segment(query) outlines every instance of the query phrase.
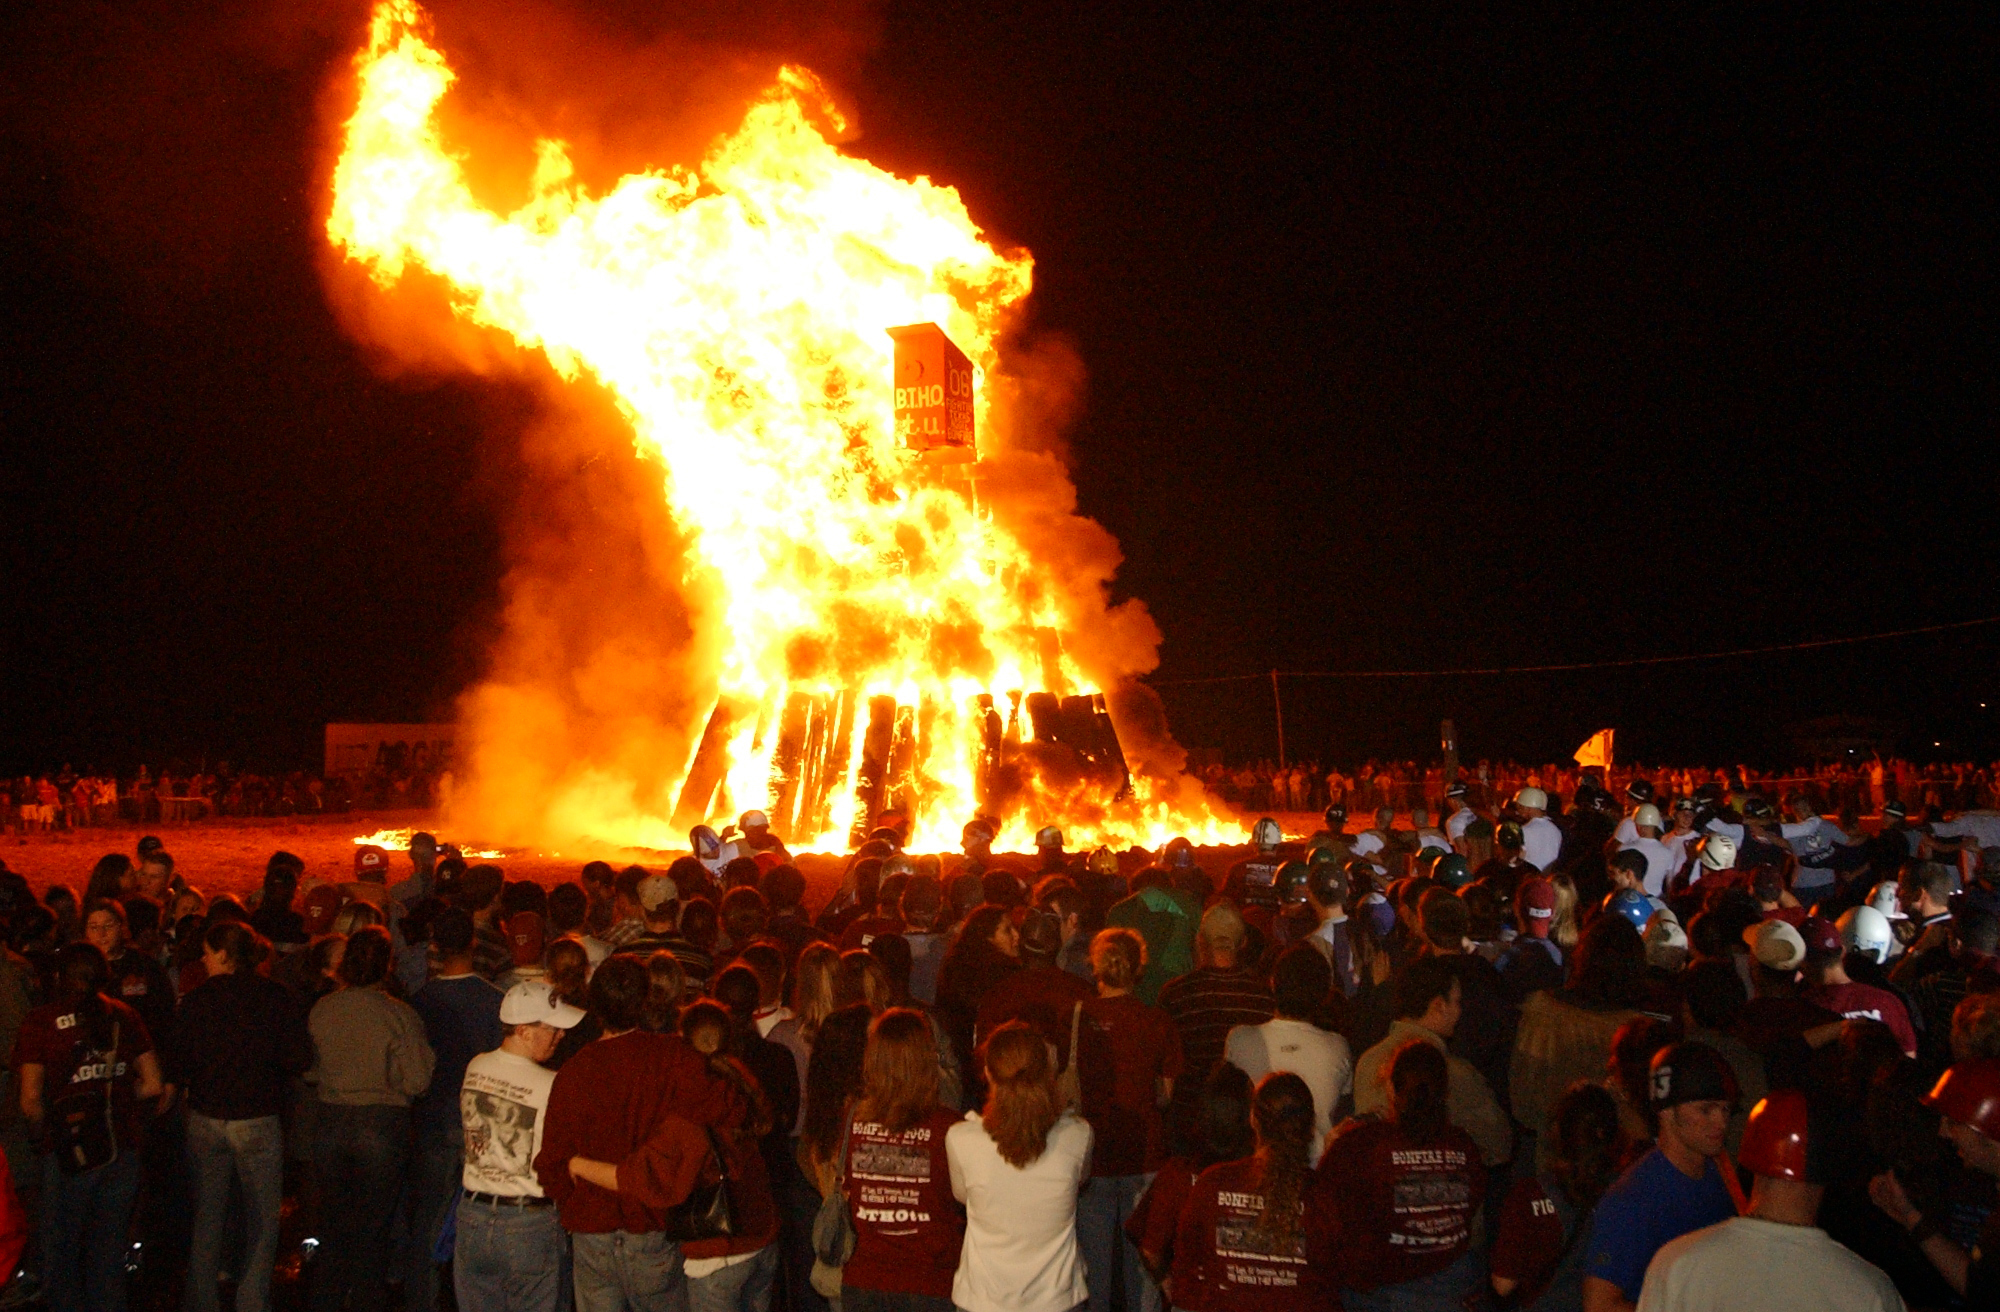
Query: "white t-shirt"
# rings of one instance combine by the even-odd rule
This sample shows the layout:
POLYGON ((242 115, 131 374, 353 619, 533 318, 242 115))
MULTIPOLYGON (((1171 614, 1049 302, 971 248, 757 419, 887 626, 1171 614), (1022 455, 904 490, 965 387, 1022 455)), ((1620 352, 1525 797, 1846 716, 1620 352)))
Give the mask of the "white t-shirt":
POLYGON ((1790 1225, 1749 1217, 1739 1217, 1683 1235, 1662 1247, 1649 1262, 1637 1312, 1902 1312, 1904 1303, 1888 1276, 1816 1227, 1790 1225))
POLYGON ((503 1196, 545 1196, 532 1164, 542 1145, 549 1096, 556 1073, 522 1056, 498 1049, 475 1056, 469 1063, 461 1092, 461 1111, 465 1140, 462 1185, 467 1190, 503 1196))
POLYGON ((1656 898, 1662 895, 1666 880, 1676 867, 1676 851, 1657 839, 1638 836, 1620 844, 1620 850, 1638 851, 1646 858, 1647 868, 1642 880, 1646 893, 1656 898))
POLYGON ((1445 832, 1450 839, 1455 840, 1462 838, 1469 827, 1478 817, 1476 812, 1467 806, 1462 805, 1446 819, 1445 832))
POLYGON ((1555 864, 1561 854, 1562 834, 1560 828, 1546 816, 1535 816, 1523 825, 1523 853, 1525 860, 1539 871, 1546 871, 1555 864))
POLYGON ((1259 1025, 1240 1025, 1231 1029, 1226 1040, 1225 1059, 1248 1075, 1253 1085, 1274 1071, 1297 1073, 1312 1091, 1315 1111, 1315 1160, 1327 1141, 1334 1111, 1352 1092, 1353 1061, 1349 1044, 1343 1036, 1323 1030, 1304 1020, 1277 1018, 1259 1025))
POLYGON ((1089 1167, 1093 1134, 1087 1122, 1067 1111, 1050 1131, 1043 1153, 1024 1170, 1005 1163, 976 1111, 946 1132, 946 1147, 953 1194, 967 1206, 967 1223, 953 1289, 954 1304, 967 1312, 1070 1312, 1088 1299, 1084 1264, 1076 1243, 1075 1217, 1078 1194, 1089 1167))
POLYGON ((1744 837, 1745 827, 1740 824, 1731 824, 1718 819, 1710 819, 1704 827, 1707 832, 1726 835, 1732 839, 1740 850, 1744 837))
POLYGON ((1814 816, 1806 820, 1779 826, 1781 836, 1791 843, 1800 865, 1794 880, 1795 886, 1817 887, 1833 883, 1836 874, 1823 864, 1837 845, 1847 841, 1847 835, 1824 817, 1814 816))
POLYGON ((1615 828, 1613 838, 1621 847, 1628 846, 1636 841, 1639 837, 1636 824, 1632 814, 1627 814, 1615 828))
POLYGON ((1951 820, 1935 822, 1930 828, 1934 836, 1944 838, 1974 837, 1979 847, 2000 846, 2000 812, 1988 810, 1965 811, 1951 820))
POLYGON ((1430 848, 1446 852, 1452 851, 1451 845, 1444 833, 1434 828, 1429 827, 1415 831, 1419 850, 1430 848))

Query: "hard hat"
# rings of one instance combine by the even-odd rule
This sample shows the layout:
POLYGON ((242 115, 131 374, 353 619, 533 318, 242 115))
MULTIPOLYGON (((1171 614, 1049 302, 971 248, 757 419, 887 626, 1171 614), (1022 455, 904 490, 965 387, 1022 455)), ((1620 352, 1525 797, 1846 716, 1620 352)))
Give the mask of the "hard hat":
POLYGON ((1990 1139, 2000 1140, 2000 1058, 1980 1057, 1959 1062, 1950 1067, 1923 1101, 1948 1119, 1965 1125, 1990 1139))
POLYGON ((1886 961, 1890 953, 1893 935, 1889 920, 1873 906, 1862 905, 1851 908, 1838 919, 1837 924, 1842 941, 1849 949, 1869 954, 1878 964, 1886 961))
POLYGON ((1166 844, 1161 853, 1161 863, 1171 868, 1180 869, 1191 867, 1195 864, 1193 848, 1191 842, 1184 837, 1177 836, 1166 844))
POLYGON ((1521 825, 1517 822, 1510 821, 1501 823, 1496 829, 1494 840, 1496 846, 1505 850, 1518 851, 1524 848, 1524 837, 1521 825))
POLYGON ((1339 805, 1329 805, 1324 812, 1324 818, 1329 828, 1338 829, 1344 826, 1347 815, 1346 807, 1339 805))
POLYGON ((1252 830, 1253 843, 1260 848, 1273 848, 1283 841, 1282 830, 1276 821, 1269 817, 1263 817, 1256 822, 1252 830))
POLYGON ((1834 1156, 1833 1130, 1813 1108, 1805 1093, 1796 1089, 1776 1089, 1759 1101, 1749 1114, 1737 1156, 1738 1164, 1760 1176, 1820 1184, 1827 1183, 1834 1156))
POLYGON ((1456 892, 1472 882, 1472 873, 1465 857, 1455 852, 1448 852, 1438 858, 1431 870, 1431 876, 1447 888, 1456 892))
POLYGON ((1721 1100, 1733 1103, 1739 1095, 1734 1074, 1725 1059, 1712 1047, 1696 1041, 1683 1041, 1662 1049, 1653 1056, 1649 1070, 1649 1102, 1655 1110, 1693 1101, 1721 1100))
POLYGON ((1883 806, 1882 813, 1885 819, 1893 819, 1900 820, 1907 817, 1907 809, 1904 804, 1898 801, 1890 801, 1883 806))
POLYGON ((1439 849, 1420 848, 1413 858, 1412 873, 1419 877, 1431 877, 1432 869, 1441 853, 1439 849))
POLYGON ((770 823, 769 819, 766 813, 760 810, 750 810, 743 813, 739 819, 739 828, 746 830, 753 828, 768 828, 770 823))
POLYGON ((1310 878, 1310 868, 1306 862, 1294 859, 1281 864, 1274 877, 1275 890, 1281 898, 1290 898, 1296 890, 1302 890, 1310 878))
POLYGON ((1648 802, 1636 808, 1633 818, 1634 825, 1638 827, 1645 827, 1649 826, 1658 829, 1663 827, 1661 814, 1657 807, 1648 802))
POLYGON ((1869 905, 1888 920, 1906 920, 1909 916, 1901 909, 1899 890, 1896 880, 1885 880, 1877 884, 1870 896, 1869 905))
POLYGON ((1451 799, 1463 798, 1467 793, 1467 786, 1461 781, 1455 781, 1447 787, 1444 794, 1446 798, 1451 799))
POLYGON ((963 825, 961 842, 988 842, 996 837, 994 826, 982 817, 977 817, 963 825))
POLYGON ((1039 830, 1035 836, 1035 847, 1040 848, 1062 848, 1064 844, 1064 836, 1060 830, 1052 825, 1039 830))
POLYGON ((1775 809, 1769 800, 1759 795, 1752 795, 1745 798, 1740 812, 1747 818, 1756 819, 1771 819, 1775 817, 1775 809))
POLYGON ((1346 854, 1339 845, 1329 842, 1325 842, 1311 847, 1306 858, 1309 864, 1316 865, 1324 863, 1338 864, 1346 859, 1346 854))
POLYGON ((1655 790, 1650 782, 1641 778, 1632 780, 1627 786, 1626 791, 1627 797, 1637 803, 1651 803, 1655 797, 1655 790))
POLYGON ((1727 835, 1714 833, 1706 835, 1700 842, 1699 861, 1706 869, 1718 871, 1734 868, 1737 848, 1735 840, 1727 835))
MULTIPOLYGON (((1101 876, 1119 874, 1119 862, 1116 854, 1107 847, 1101 846, 1091 852, 1087 862, 1087 868, 1091 873, 1101 876)), ((1187 855, 1188 864, 1192 863, 1192 848, 1183 847, 1183 852, 1187 855)))
POLYGON ((1689 942, 1685 931, 1669 910, 1662 909, 1655 912, 1642 930, 1648 964, 1674 969, 1684 961, 1689 942))
POLYGON ((1517 805, 1524 809, 1547 810, 1548 798, 1544 789, 1536 787, 1524 787, 1517 794, 1515 800, 1517 805))
POLYGON ((1608 895, 1602 906, 1604 912, 1622 916, 1632 924, 1635 929, 1643 930, 1654 912, 1651 901, 1645 894, 1633 889, 1624 889, 1608 895))
POLYGON ((693 827, 690 833, 691 850, 695 856, 705 862, 715 859, 720 853, 722 846, 720 838, 711 827, 704 825, 693 827))

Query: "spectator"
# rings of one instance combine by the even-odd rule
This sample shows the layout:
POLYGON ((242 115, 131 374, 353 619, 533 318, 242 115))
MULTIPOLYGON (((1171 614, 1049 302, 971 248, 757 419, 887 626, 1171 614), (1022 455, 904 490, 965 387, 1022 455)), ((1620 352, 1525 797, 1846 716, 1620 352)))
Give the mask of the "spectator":
POLYGON ((1301 1076, 1313 1099, 1315 1132, 1312 1160, 1316 1164, 1328 1141, 1332 1128, 1345 1112, 1353 1091, 1353 1058, 1345 1037, 1322 1029, 1313 1021, 1332 989, 1334 977, 1324 955, 1304 942, 1285 950, 1273 970, 1271 986, 1277 1018, 1258 1024, 1239 1025, 1228 1033, 1225 1048, 1226 1059, 1257 1084, 1272 1072, 1288 1072, 1301 1076))
MULTIPOLYGON (((1005 974, 987 993, 978 1013, 975 1043, 981 1042, 1003 1023, 1019 1020, 1033 1025, 1053 1047, 1059 1072, 1065 1072, 1072 1057, 1079 1059, 1077 1077, 1080 1084, 1084 1065, 1091 1065, 1096 1076, 1109 1054, 1104 1035, 1094 1021, 1084 1021, 1082 1012, 1097 991, 1058 966, 1057 959, 1062 945, 1058 919, 1050 912, 1032 911, 1023 916, 1019 938, 1022 969, 1005 974), (1071 1053, 1071 1029, 1076 1031, 1078 1052, 1071 1053)), ((1093 1093, 1106 1081, 1093 1079, 1093 1093)))
POLYGON ((410 1131, 410 1103, 429 1087, 435 1060, 418 1013, 386 991, 391 955, 390 934, 376 925, 350 934, 338 973, 343 987, 315 1003, 308 1018, 317 1060, 309 1079, 317 1088, 313 1169, 324 1198, 338 1203, 325 1209, 314 1273, 312 1312, 340 1312, 344 1304, 362 1312, 378 1312, 385 1304, 393 1247, 390 1228, 405 1179, 410 1131))
POLYGON ((559 1071, 551 1089, 542 1144, 535 1156, 535 1169, 546 1195, 555 1199, 572 1244, 576 1306, 580 1312, 659 1312, 687 1305, 680 1246, 666 1236, 664 1209, 657 1199, 648 1201, 571 1176, 572 1157, 620 1164, 650 1142, 670 1114, 699 1127, 721 1125, 741 1113, 734 1089, 711 1073, 701 1056, 678 1035, 648 1034, 638 1028, 650 988, 645 968, 637 959, 615 955, 598 968, 589 985, 591 1008, 603 1024, 603 1037, 581 1049, 559 1071))
POLYGON ((1649 1263, 1638 1307, 1645 1312, 1900 1312, 1904 1303, 1887 1275, 1829 1237, 1816 1223, 1822 1199, 1840 1153, 1834 1141, 1838 1133, 1833 1118, 1811 1106, 1805 1093, 1781 1089, 1759 1104, 1750 1117, 1741 1165, 1756 1175, 1747 1213, 1680 1237, 1663 1246, 1649 1263))
POLYGON ((472 918, 458 907, 445 907, 431 921, 431 939, 439 959, 435 976, 416 993, 412 1001, 435 1059, 430 1087, 413 1105, 414 1151, 408 1194, 409 1223, 401 1265, 407 1298, 412 1306, 426 1309, 436 1306, 438 1275, 434 1254, 454 1192, 460 1189, 466 1152, 460 1094, 467 1068, 474 1056, 497 1049, 503 1037, 502 992, 474 969, 475 927, 472 918))
POLYGON ((1177 1086, 1174 1114, 1176 1124, 1188 1117, 1205 1075, 1222 1059, 1228 1037, 1237 1027, 1261 1025, 1275 1014, 1272 989, 1264 974, 1240 958, 1248 931, 1242 916, 1232 902, 1222 901, 1209 908, 1200 921, 1195 969, 1168 982, 1161 991, 1159 1006, 1173 1019, 1178 1030, 1184 1066, 1198 1076, 1177 1086))
POLYGON ((1638 1006, 1645 998, 1645 950, 1639 934, 1622 916, 1599 916, 1576 949, 1569 983, 1562 991, 1534 993, 1523 1002, 1510 1068, 1510 1097, 1514 1119, 1539 1137, 1556 1100, 1577 1080, 1596 1081, 1605 1071, 1617 1028, 1638 1014, 1638 1006))
POLYGON ((1486 1189, 1479 1145, 1451 1122, 1448 1063, 1440 1043, 1407 1038, 1387 1061, 1385 1114, 1380 1119, 1351 1121, 1336 1134, 1317 1171, 1316 1187, 1336 1199, 1341 1233, 1337 1270, 1342 1284, 1341 1303, 1348 1312, 1456 1312, 1484 1282, 1470 1230, 1486 1189), (1420 1211, 1408 1206, 1408 1198, 1423 1198, 1429 1205, 1420 1211))
POLYGON ((513 959, 512 949, 499 929, 499 897, 505 885, 504 874, 499 867, 479 863, 467 869, 459 884, 458 903, 472 918, 475 934, 471 960, 474 971, 490 982, 496 980, 511 967, 513 959))
POLYGON ((1083 1013, 1104 1034, 1112 1072, 1110 1097, 1090 1111, 1095 1150, 1089 1180, 1077 1205, 1077 1241, 1088 1270, 1091 1312, 1108 1312, 1122 1288, 1124 1305, 1151 1308, 1156 1294, 1124 1229, 1137 1201, 1167 1155, 1166 1124, 1161 1112, 1171 1101, 1174 1081, 1183 1073, 1183 1059, 1175 1021, 1159 1008, 1143 1003, 1133 994, 1145 965, 1146 943, 1132 930, 1113 928, 1100 931, 1092 941, 1091 962, 1099 996, 1085 1003, 1083 1013))
POLYGON ((1181 1213, 1173 1250, 1172 1283, 1175 1305, 1211 1312, 1313 1312, 1333 1304, 1337 1295, 1338 1200, 1332 1190, 1314 1187, 1313 1163, 1318 1147, 1313 1095, 1299 1076, 1281 1071, 1260 1082, 1254 1098, 1255 1152, 1249 1157, 1208 1167, 1194 1184, 1181 1213))
POLYGON ((905 925, 903 936, 908 944, 911 958, 909 992, 914 999, 928 1007, 936 1005, 938 973, 948 945, 947 936, 939 931, 937 923, 943 907, 942 889, 936 877, 919 873, 905 885, 899 904, 899 911, 905 925))
POLYGON ((1151 865, 1133 874, 1131 895, 1106 910, 1106 926, 1130 929, 1139 934, 1145 943, 1147 967, 1136 991, 1141 1002, 1152 1004, 1167 981, 1192 968, 1201 902, 1191 893, 1174 887, 1172 870, 1151 865))
POLYGON ((938 990, 938 1013, 953 1044, 962 1069, 972 1069, 973 1042, 979 1008, 990 991, 1007 975, 1019 969, 1019 932, 1003 906, 985 903, 968 916, 955 943, 945 957, 940 970, 938 990))
POLYGON ((57 953, 52 1001, 29 1012, 17 1038, 13 1055, 23 1114, 47 1148, 41 1196, 41 1236, 44 1290, 52 1312, 123 1312, 127 1304, 125 1261, 129 1225, 140 1182, 139 1151, 145 1105, 160 1096, 164 1086, 152 1040, 136 1010, 104 994, 109 975, 103 954, 89 943, 71 943, 57 953))
POLYGON ((1917 1039, 1901 999, 1889 991, 1851 980, 1844 967, 1847 948, 1834 921, 1813 915, 1799 927, 1806 947, 1804 974, 1809 986, 1802 993, 1805 1000, 1845 1019, 1865 1018, 1883 1023, 1894 1033, 1906 1056, 1913 1058, 1917 1055, 1917 1039))
MULTIPOLYGON (((1976 1245, 1968 1251, 1945 1233, 1941 1217, 1928 1217, 1911 1201, 1896 1171, 1886 1171, 1869 1182, 1869 1198, 1904 1230, 1968 1308, 1990 1308, 2000 1304, 2000 1209, 1991 1210, 1985 1217, 1976 1245)), ((1974 1058, 1953 1065, 1925 1100, 1942 1120, 1940 1131, 1952 1144, 1967 1170, 2000 1179, 2000 1058, 1974 1058)))
POLYGON ((1496 1295, 1520 1308, 1539 1308, 1554 1312, 1575 1312, 1583 1307, 1583 1275, 1589 1249, 1586 1241, 1596 1204, 1619 1174, 1621 1158, 1620 1110, 1611 1093, 1598 1083, 1578 1082, 1558 1100, 1551 1114, 1548 1165, 1539 1175, 1517 1180, 1502 1205, 1490 1257, 1490 1282, 1496 1295))
MULTIPOLYGON (((167 1036, 173 1027, 176 1007, 176 993, 164 970, 151 958, 129 950, 128 915, 118 901, 105 900, 89 903, 84 920, 84 938, 103 953, 108 973, 106 991, 132 1008, 146 1023, 149 1035, 167 1036)), ((162 1077, 171 1083, 176 1075, 171 1060, 162 1060, 162 1077)))
POLYGON ((809 1277, 814 1258, 808 1238, 821 1199, 840 1186, 839 1168, 842 1139, 848 1125, 851 1102, 861 1089, 867 1038, 872 1018, 865 1006, 857 1005, 833 1012, 818 1025, 807 1073, 804 1102, 795 1154, 803 1187, 786 1202, 789 1234, 785 1268, 794 1303, 815 1310, 827 1304, 811 1287, 809 1277))
POLYGON ((1211 1166, 1249 1156, 1256 1146, 1250 1119, 1254 1091, 1250 1079, 1239 1067, 1225 1062, 1216 1064, 1203 1084, 1184 1137, 1193 1145, 1192 1152, 1164 1163, 1126 1224, 1127 1237, 1137 1246, 1148 1273, 1158 1282, 1165 1283, 1174 1261, 1179 1219, 1200 1175, 1211 1166))
MULTIPOLYGON (((1387 1110, 1390 1101, 1389 1068, 1392 1057, 1410 1041, 1421 1041, 1443 1052, 1459 1022, 1462 1009, 1462 984, 1448 963, 1434 956, 1423 956, 1404 966, 1395 979, 1395 1018, 1386 1037, 1362 1054, 1355 1068, 1353 1090, 1356 1113, 1365 1114, 1387 1110)), ((1447 1058, 1447 1103, 1451 1124, 1471 1136, 1487 1166, 1506 1161, 1512 1157, 1512 1127, 1486 1081, 1470 1063, 1459 1057, 1447 1058)))
POLYGON ((464 1309, 503 1309, 507 1312, 555 1312, 568 1303, 571 1271, 568 1244, 555 1210, 534 1171, 534 1161, 546 1134, 548 1103, 556 1075, 545 1064, 562 1033, 581 1022, 584 1012, 559 1000, 545 981, 529 981, 512 987, 502 1000, 499 1019, 506 1030, 497 1049, 475 1055, 467 1065, 460 1096, 461 1141, 471 1149, 464 1154, 455 1222, 454 1285, 457 1305, 464 1309))
POLYGON ((221 921, 202 935, 207 979, 184 999, 170 1042, 175 1064, 187 1089, 187 1153, 195 1185, 187 1306, 190 1312, 219 1312, 217 1281, 222 1266, 233 1184, 239 1192, 245 1225, 237 1300, 238 1312, 258 1312, 269 1307, 271 1278, 279 1237, 284 1161, 281 1117, 291 1082, 312 1066, 313 1050, 303 1008, 284 988, 254 971, 256 944, 252 932, 242 925, 221 921))
POLYGON ((1695 1042, 1682 1042, 1659 1052, 1652 1061, 1650 1080, 1656 1146, 1624 1172, 1598 1203, 1589 1237, 1584 1290, 1585 1312, 1613 1312, 1637 1304, 1648 1264, 1661 1247, 1680 1236, 1736 1215, 1732 1180, 1718 1164, 1736 1094, 1728 1066, 1714 1050, 1695 1042))
POLYGON ((951 1312, 953 1283, 960 1264, 965 1225, 963 1210, 953 1196, 946 1142, 959 1117, 938 1104, 938 1056, 928 1018, 910 1009, 892 1009, 877 1017, 871 1027, 862 1066, 862 1084, 853 1106, 841 1169, 845 1192, 856 1233, 856 1250, 842 1270, 842 1312, 951 1312))
POLYGON ((1032 1027, 1012 1022, 996 1030, 983 1051, 987 1099, 982 1113, 953 1125, 945 1137, 953 1195, 967 1206, 966 1230, 952 1292, 954 1306, 967 1312, 1072 1312, 1090 1297, 1077 1244, 1077 1199, 1089 1166, 1093 1133, 1088 1124, 1059 1105, 1046 1043, 1032 1027))
POLYGON ((291 950, 305 945, 308 939, 303 917, 292 908, 304 863, 290 853, 278 852, 267 861, 260 900, 251 920, 252 928, 281 950, 291 950))

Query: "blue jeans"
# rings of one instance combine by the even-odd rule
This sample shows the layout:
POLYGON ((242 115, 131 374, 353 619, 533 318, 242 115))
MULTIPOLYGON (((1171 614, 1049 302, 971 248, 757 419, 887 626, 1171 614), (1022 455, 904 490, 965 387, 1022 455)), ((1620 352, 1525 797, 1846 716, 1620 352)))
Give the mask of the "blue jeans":
POLYGON ((356 1106, 322 1103, 315 1108, 314 1170, 322 1204, 320 1244, 314 1266, 311 1312, 381 1312, 387 1301, 387 1280, 394 1251, 391 1230, 409 1151, 409 1109, 389 1106, 356 1106))
POLYGON ((116 1161, 79 1175, 68 1175, 54 1156, 44 1158, 42 1212, 43 1281, 48 1305, 52 1312, 123 1312, 127 1305, 125 1259, 132 1216, 141 1176, 137 1150, 122 1146, 116 1161))
POLYGON ((658 1232, 639 1234, 618 1231, 603 1233, 577 1233, 572 1236, 576 1312, 690 1312, 690 1298, 679 1245, 658 1232))
POLYGON ((1076 1231, 1079 1250, 1085 1262, 1089 1312, 1110 1312, 1115 1305, 1127 1312, 1161 1312, 1160 1290, 1146 1273, 1136 1246, 1126 1237, 1125 1224, 1154 1175, 1150 1174, 1089 1178, 1077 1202, 1076 1231))
POLYGON ((269 1308, 272 1271, 278 1245, 283 1176, 283 1134, 280 1116, 233 1120, 216 1120, 190 1110, 187 1115, 186 1150, 194 1188, 193 1226, 185 1305, 189 1312, 220 1312, 218 1284, 233 1179, 239 1181, 247 1231, 235 1299, 236 1312, 265 1312, 269 1308))
POLYGON ((498 1206, 462 1198, 458 1201, 453 1266, 457 1306, 465 1312, 559 1312, 571 1274, 568 1239, 554 1207, 498 1206))
POLYGON ((462 1136, 445 1136, 420 1128, 407 1182, 408 1222, 400 1263, 405 1286, 405 1306, 427 1312, 436 1307, 440 1280, 435 1254, 446 1215, 454 1196, 462 1190, 464 1155, 462 1136))
POLYGON ((1449 1266, 1431 1275, 1398 1284, 1381 1286, 1371 1290, 1343 1289, 1341 1299, 1346 1312, 1460 1312, 1470 1294, 1485 1283, 1485 1264, 1482 1254, 1469 1250, 1449 1266))
POLYGON ((775 1240, 747 1260, 734 1263, 704 1276, 687 1278, 691 1312, 769 1312, 778 1264, 780 1247, 775 1240))

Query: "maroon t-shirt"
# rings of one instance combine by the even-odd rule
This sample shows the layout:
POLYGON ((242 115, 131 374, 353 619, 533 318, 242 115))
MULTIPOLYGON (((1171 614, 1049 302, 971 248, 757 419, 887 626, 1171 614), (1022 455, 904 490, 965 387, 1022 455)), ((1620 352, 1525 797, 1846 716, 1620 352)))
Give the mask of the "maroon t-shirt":
POLYGON ((1515 1182, 1503 1203, 1489 1257, 1490 1275, 1516 1281, 1518 1305, 1529 1306, 1545 1290, 1563 1254, 1565 1234, 1561 1216, 1539 1180, 1532 1176, 1515 1182))
POLYGON ((867 948, 875 937, 902 933, 905 927, 899 918, 869 915, 850 922, 841 933, 839 947, 843 952, 867 948))
POLYGON ((1393 1121, 1361 1121, 1334 1138, 1317 1169, 1317 1182, 1339 1201, 1342 1282, 1359 1290, 1399 1284, 1439 1272, 1460 1257, 1470 1245, 1470 1219, 1484 1199, 1485 1171, 1476 1145, 1462 1130, 1452 1127, 1431 1144, 1414 1144, 1393 1121))
POLYGON ((1895 1035, 1906 1056, 1915 1056, 1917 1043, 1906 1009, 1901 999, 1889 991, 1858 982, 1851 982, 1841 985, 1815 986, 1804 991, 1804 997, 1810 1002, 1848 1019, 1873 1019, 1885 1024, 1895 1035))
POLYGON ((1171 1263, 1180 1217, 1200 1173, 1190 1158, 1175 1157, 1163 1164, 1136 1204, 1125 1224, 1125 1233, 1142 1252, 1163 1262, 1171 1263))
POLYGON ((950 1299, 965 1228, 964 1211, 952 1194, 945 1144, 946 1131, 960 1119, 952 1112, 939 1108, 910 1129, 894 1136, 875 1123, 856 1120, 850 1125, 845 1190, 857 1237, 856 1251, 842 1270, 843 1286, 950 1299))
POLYGON ((1261 1181, 1264 1163, 1253 1157, 1209 1167, 1196 1181, 1183 1208, 1175 1241, 1171 1281, 1172 1305, 1195 1312, 1315 1312, 1339 1305, 1335 1279, 1338 1234, 1334 1199, 1307 1180, 1301 1199, 1302 1213, 1296 1235, 1286 1244, 1259 1233, 1258 1222, 1266 1203, 1261 1181))
POLYGON ((1095 1020, 1107 1037, 1111 1054, 1112 1092, 1107 1104, 1100 1106, 1092 1120, 1095 1147, 1092 1174, 1096 1177, 1132 1176, 1156 1170, 1166 1156, 1166 1122, 1156 1100, 1158 1078, 1176 1079, 1182 1074, 1183 1060, 1177 1026, 1166 1012, 1128 995, 1090 1000, 1084 1004, 1085 1015, 1095 1020))
POLYGON ((103 1051, 92 1047, 80 1014, 54 1002, 30 1010, 17 1033, 12 1061, 16 1071, 29 1063, 44 1067, 43 1105, 51 1110, 58 1099, 81 1093, 101 1098, 109 1081, 114 1122, 122 1148, 138 1148, 142 1124, 135 1092, 138 1083, 137 1058, 154 1050, 152 1038, 136 1011, 124 1003, 104 997, 117 1029, 115 1053, 107 1064, 103 1051))

